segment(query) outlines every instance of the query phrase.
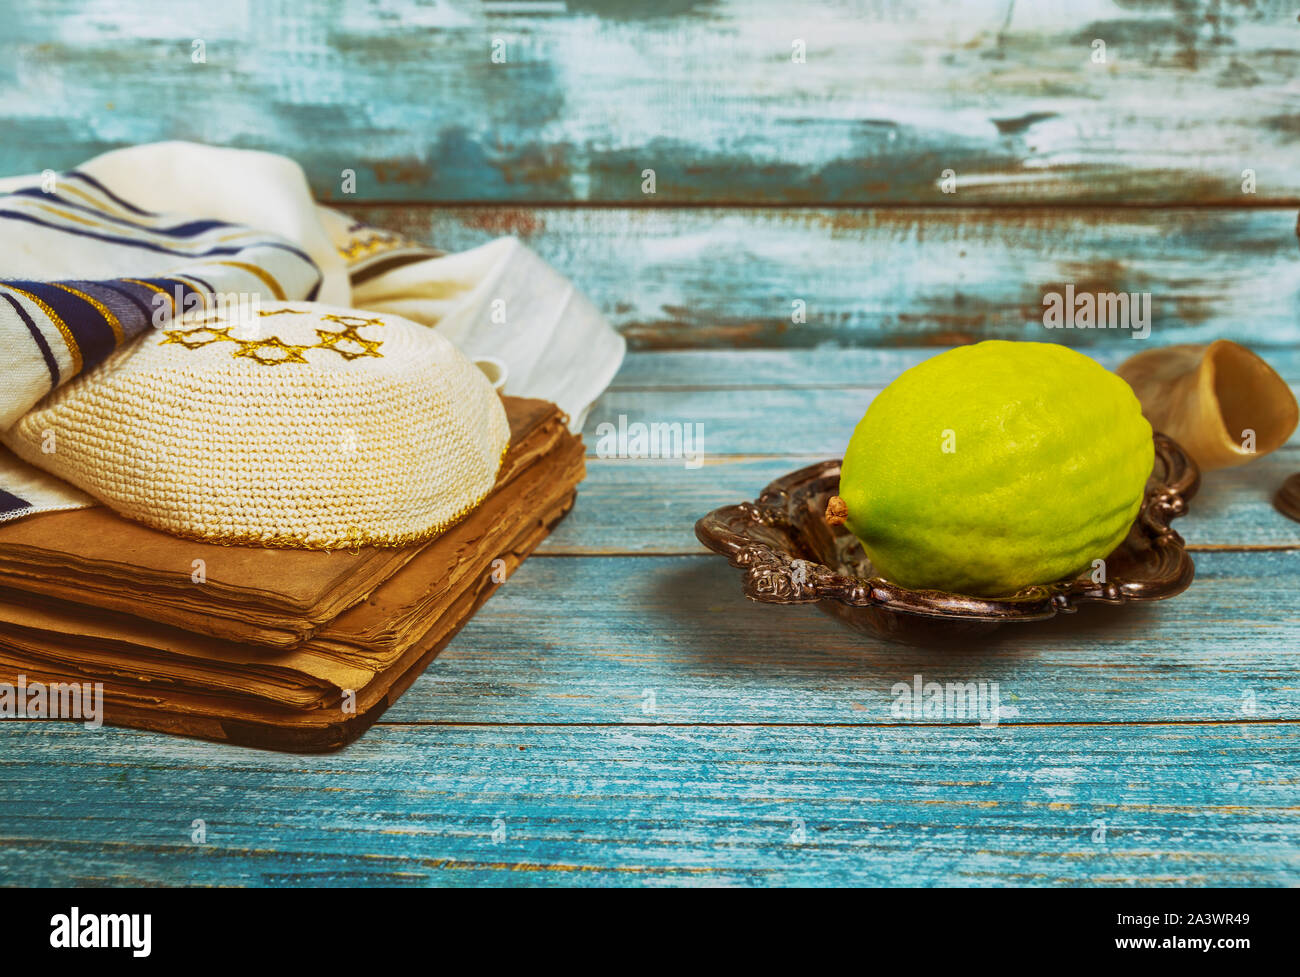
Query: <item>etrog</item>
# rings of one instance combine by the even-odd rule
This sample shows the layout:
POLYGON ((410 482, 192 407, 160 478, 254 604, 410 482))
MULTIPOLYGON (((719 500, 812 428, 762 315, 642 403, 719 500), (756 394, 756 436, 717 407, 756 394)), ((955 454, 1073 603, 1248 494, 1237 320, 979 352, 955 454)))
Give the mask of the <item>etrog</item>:
POLYGON ((902 586, 984 596, 1009 595, 1024 587, 1072 577, 1109 555, 1124 539, 1139 510, 1154 460, 1152 432, 1129 385, 1085 355, 1055 344, 989 341, 944 352, 903 373, 875 399, 855 430, 844 457, 839 491, 848 528, 860 539, 878 574, 902 586))

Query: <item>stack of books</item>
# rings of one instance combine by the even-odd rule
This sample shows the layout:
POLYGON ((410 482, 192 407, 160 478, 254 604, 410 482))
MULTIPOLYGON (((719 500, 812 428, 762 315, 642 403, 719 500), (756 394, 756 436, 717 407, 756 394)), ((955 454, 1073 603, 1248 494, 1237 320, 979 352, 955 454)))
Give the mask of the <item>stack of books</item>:
POLYGON ((102 684, 103 722, 270 749, 310 753, 337 749, 359 736, 407 689, 462 626, 570 509, 584 473, 583 442, 568 431, 565 416, 548 402, 506 397, 512 439, 492 493, 462 521, 428 542, 403 548, 328 552, 215 545, 174 537, 119 517, 105 507, 34 515, 0 527, 0 685, 102 684))

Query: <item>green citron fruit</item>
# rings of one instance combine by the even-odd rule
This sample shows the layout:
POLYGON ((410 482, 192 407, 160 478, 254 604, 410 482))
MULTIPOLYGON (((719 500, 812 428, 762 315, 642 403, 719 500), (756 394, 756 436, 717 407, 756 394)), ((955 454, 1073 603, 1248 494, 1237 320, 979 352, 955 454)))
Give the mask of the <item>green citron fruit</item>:
POLYGON ((1153 465, 1152 431, 1132 390, 1122 379, 1079 352, 1048 343, 989 341, 944 352, 904 372, 875 399, 854 431, 843 461, 839 494, 848 510, 843 521, 860 540, 880 576, 905 587, 984 596, 1009 595, 1026 586, 1074 577, 1120 545, 1137 515, 1153 465))

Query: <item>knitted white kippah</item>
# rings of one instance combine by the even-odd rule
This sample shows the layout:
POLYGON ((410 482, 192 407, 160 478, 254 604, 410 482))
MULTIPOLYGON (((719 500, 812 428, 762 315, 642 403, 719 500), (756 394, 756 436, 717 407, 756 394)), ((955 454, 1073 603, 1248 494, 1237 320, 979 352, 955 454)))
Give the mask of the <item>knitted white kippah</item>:
POLYGON ((176 534, 220 543, 323 549, 403 545, 437 534, 476 506, 491 489, 510 437, 502 402, 480 370, 438 333, 402 318, 304 302, 266 304, 240 315, 201 314, 171 323, 118 351, 98 367, 49 395, 0 437, 16 454, 89 492, 123 515, 176 534))

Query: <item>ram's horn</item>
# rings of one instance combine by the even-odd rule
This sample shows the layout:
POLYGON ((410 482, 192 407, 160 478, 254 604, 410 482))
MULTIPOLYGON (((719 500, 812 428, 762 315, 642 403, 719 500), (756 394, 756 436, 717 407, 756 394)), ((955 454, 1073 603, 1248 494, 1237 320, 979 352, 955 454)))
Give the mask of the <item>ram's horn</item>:
POLYGON ((1286 442, 1300 421, 1300 409, 1287 383, 1259 356, 1235 342, 1218 340, 1208 345, 1177 345, 1149 350, 1130 357, 1115 371, 1133 387, 1152 426, 1176 440, 1191 455, 1203 471, 1243 464, 1272 452, 1286 442))

